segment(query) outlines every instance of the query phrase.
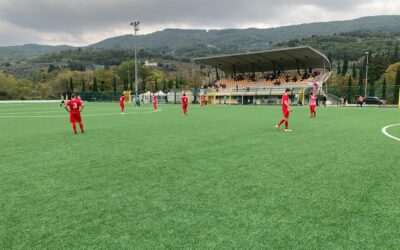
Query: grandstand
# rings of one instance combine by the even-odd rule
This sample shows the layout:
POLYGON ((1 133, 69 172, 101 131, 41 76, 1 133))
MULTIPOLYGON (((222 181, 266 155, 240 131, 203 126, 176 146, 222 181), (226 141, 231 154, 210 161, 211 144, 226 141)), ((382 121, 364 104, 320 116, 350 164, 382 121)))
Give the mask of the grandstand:
POLYGON ((284 88, 291 88, 294 94, 292 101, 296 99, 300 103, 304 103, 305 95, 310 88, 317 90, 320 95, 325 95, 323 87, 331 75, 331 63, 325 55, 311 47, 304 46, 300 47, 248 53, 219 56, 194 59, 197 64, 208 65, 215 69, 215 79, 212 80, 213 83, 202 88, 200 95, 204 95, 209 97, 210 103, 223 103, 223 98, 229 97, 229 104, 267 104, 279 103, 279 98, 284 92, 284 88))

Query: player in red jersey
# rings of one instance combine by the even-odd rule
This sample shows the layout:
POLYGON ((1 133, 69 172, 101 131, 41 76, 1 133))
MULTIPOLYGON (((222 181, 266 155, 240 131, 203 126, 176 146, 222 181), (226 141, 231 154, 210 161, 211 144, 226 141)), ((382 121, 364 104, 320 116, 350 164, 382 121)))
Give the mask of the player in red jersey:
POLYGON ((317 95, 315 93, 311 92, 310 99, 310 104, 311 118, 316 118, 316 113, 315 108, 316 110, 316 105, 317 95))
POLYGON ((157 100, 156 96, 153 96, 153 101, 154 111, 157 111, 157 100))
POLYGON ((125 103, 125 97, 126 96, 122 95, 120 97, 120 104, 121 110, 121 114, 126 114, 124 113, 125 103))
POLYGON ((282 124, 285 123, 285 132, 291 132, 288 127, 289 127, 289 115, 291 111, 290 107, 289 96, 290 92, 291 94, 291 90, 287 88, 285 91, 285 93, 282 97, 282 108, 284 119, 281 120, 277 126, 276 124, 276 128, 279 129, 282 124))
POLYGON ((66 103, 65 108, 70 114, 70 121, 73 127, 74 132, 75 134, 77 133, 76 128, 76 123, 79 123, 80 128, 82 133, 84 133, 83 123, 81 117, 81 113, 84 107, 82 101, 77 98, 76 95, 73 94, 71 97, 72 99, 66 103))
POLYGON ((182 103, 182 108, 185 116, 188 116, 188 108, 187 110, 189 99, 188 101, 188 97, 186 97, 186 93, 185 95, 184 93, 181 99, 182 103))

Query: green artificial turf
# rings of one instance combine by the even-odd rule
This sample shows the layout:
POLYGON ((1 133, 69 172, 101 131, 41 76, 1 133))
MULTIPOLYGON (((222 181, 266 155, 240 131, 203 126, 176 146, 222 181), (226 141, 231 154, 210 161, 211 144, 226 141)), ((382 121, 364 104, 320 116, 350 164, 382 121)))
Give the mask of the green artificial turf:
MULTIPOLYGON (((88 103, 83 113, 86 134, 73 135, 67 114, 55 104, 19 105, 0 105, 0 249, 238 249, 395 249, 400 245, 400 142, 384 136, 381 132, 383 126, 400 123, 400 115, 397 109, 357 108, 318 108, 318 119, 309 119, 308 107, 294 108, 290 123, 291 133, 276 131, 275 126, 281 117, 280 107, 209 106, 202 108, 193 105, 189 106, 189 117, 184 117, 179 106, 161 106, 162 112, 152 112, 151 106, 138 110, 128 106, 127 115, 119 115, 119 104, 96 104, 88 103)), ((400 125, 387 131, 400 137, 400 125)))

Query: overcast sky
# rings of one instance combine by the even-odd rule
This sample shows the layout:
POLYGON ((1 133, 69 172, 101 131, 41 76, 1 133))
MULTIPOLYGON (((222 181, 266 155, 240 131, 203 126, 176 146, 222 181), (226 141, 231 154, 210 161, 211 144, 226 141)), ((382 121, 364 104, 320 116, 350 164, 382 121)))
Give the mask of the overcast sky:
POLYGON ((130 21, 141 20, 141 35, 168 28, 220 29, 227 28, 246 28, 250 27, 265 28, 320 21, 345 20, 364 16, 400 14, 400 0, 254 0, 250 1, 238 0, 0 0, 0 45, 16 45, 30 43, 35 43, 55 45, 64 44, 81 46, 91 44, 113 36, 124 35, 133 32, 129 26, 130 21))

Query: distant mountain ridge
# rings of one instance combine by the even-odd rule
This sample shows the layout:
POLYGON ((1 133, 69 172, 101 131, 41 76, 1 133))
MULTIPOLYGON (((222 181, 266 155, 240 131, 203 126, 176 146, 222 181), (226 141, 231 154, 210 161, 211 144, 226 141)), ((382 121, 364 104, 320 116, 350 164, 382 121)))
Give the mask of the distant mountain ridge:
MULTIPOLYGON (((378 16, 364 17, 352 20, 344 21, 321 22, 286 26, 276 28, 262 29, 251 28, 247 29, 201 30, 167 29, 149 34, 145 35, 138 35, 137 41, 139 49, 151 49, 169 52, 187 48, 216 48, 244 50, 257 50, 266 49, 279 42, 295 39, 300 39, 316 35, 321 36, 347 32, 358 30, 376 30, 389 32, 400 33, 400 15, 388 15, 384 16, 378 16)), ((30 57, 50 53, 54 53, 71 49, 78 49, 75 47, 65 45, 57 46, 53 46, 30 44, 20 46, 14 46, 0 47, 0 61, 26 57, 30 57)), ((133 35, 123 35, 125 36, 113 37, 82 48, 85 49, 102 50, 111 49, 134 49, 134 39, 133 35)))
POLYGON ((52 46, 47 45, 29 44, 24 44, 26 45, 16 46, 8 46, 0 47, 0 61, 3 61, 11 59, 16 59, 28 57, 35 56, 48 53, 55 53, 66 50, 70 49, 74 49, 74 47, 66 45, 52 46))
MULTIPOLYGON (((263 48, 267 47, 272 43, 305 38, 314 35, 330 35, 358 30, 378 30, 382 31, 400 33, 400 15, 392 15, 390 16, 382 16, 364 17, 347 21, 336 21, 294 25, 275 28, 263 29, 257 29, 253 28, 245 29, 201 30, 168 29, 150 34, 146 35, 139 35, 137 40, 139 48, 156 49, 171 49, 173 50, 196 45, 211 45, 222 48, 235 47, 244 49, 263 48)), ((133 49, 134 38, 131 34, 107 39, 98 43, 92 44, 87 48, 102 49, 109 49, 113 48, 128 49, 133 49)))

